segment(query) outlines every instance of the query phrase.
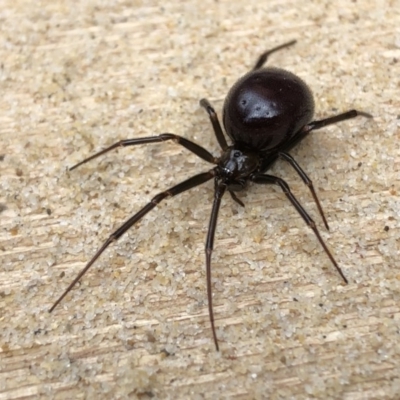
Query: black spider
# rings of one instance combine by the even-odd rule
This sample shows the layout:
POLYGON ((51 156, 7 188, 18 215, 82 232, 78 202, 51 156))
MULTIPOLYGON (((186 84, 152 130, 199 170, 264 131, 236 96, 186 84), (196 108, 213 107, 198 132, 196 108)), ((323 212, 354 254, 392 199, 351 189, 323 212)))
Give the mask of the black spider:
POLYGON ((309 188, 327 229, 328 225, 311 180, 288 152, 307 136, 313 130, 358 116, 373 117, 368 113, 352 110, 322 120, 312 121, 314 110, 313 96, 307 85, 298 77, 292 73, 278 68, 261 68, 271 53, 296 43, 292 41, 268 50, 260 56, 253 69, 236 82, 229 92, 223 107, 223 122, 226 133, 232 141, 232 145, 228 145, 215 111, 207 99, 201 99, 200 104, 208 113, 218 142, 222 150, 220 157, 215 157, 205 149, 192 141, 170 133, 166 133, 151 137, 122 140, 99 152, 70 168, 72 170, 85 163, 116 148, 141 144, 161 142, 171 140, 179 144, 206 161, 217 166, 206 172, 200 173, 157 195, 146 205, 109 236, 107 240, 54 304, 49 311, 52 311, 111 243, 119 238, 130 228, 165 198, 174 196, 208 181, 214 179, 215 190, 205 249, 206 259, 207 290, 209 315, 216 349, 219 350, 214 321, 211 286, 211 257, 218 214, 222 197, 227 190, 235 202, 244 206, 234 193, 246 188, 249 182, 278 185, 307 224, 314 232, 322 247, 346 284, 347 279, 324 242, 314 222, 292 193, 287 183, 280 178, 266 173, 279 158, 283 159, 291 165, 309 188))

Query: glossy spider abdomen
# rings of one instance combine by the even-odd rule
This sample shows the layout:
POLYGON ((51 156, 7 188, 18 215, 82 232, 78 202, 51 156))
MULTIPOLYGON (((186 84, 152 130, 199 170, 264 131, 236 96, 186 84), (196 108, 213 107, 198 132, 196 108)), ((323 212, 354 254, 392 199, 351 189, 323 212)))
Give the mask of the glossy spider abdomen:
POLYGON ((251 149, 264 152, 269 152, 292 137, 303 127, 311 121, 314 111, 314 103, 311 91, 301 79, 292 73, 282 69, 274 68, 264 68, 255 71, 251 71, 238 80, 229 92, 223 107, 223 123, 226 131, 232 141, 240 143, 251 149))

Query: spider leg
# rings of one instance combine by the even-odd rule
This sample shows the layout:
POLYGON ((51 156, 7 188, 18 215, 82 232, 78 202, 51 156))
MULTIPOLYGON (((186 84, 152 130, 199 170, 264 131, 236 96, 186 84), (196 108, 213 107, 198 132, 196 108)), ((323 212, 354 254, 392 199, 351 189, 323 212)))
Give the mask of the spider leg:
POLYGON ((209 152, 201 146, 187 139, 177 135, 169 133, 164 133, 157 136, 146 137, 131 139, 127 139, 119 141, 101 151, 98 152, 69 168, 70 171, 110 151, 119 147, 123 147, 137 145, 141 144, 156 143, 171 140, 179 144, 206 161, 215 164, 217 163, 217 159, 209 152))
POLYGON ((358 116, 362 116, 368 118, 373 118, 373 116, 366 112, 360 111, 353 109, 335 116, 327 118, 321 120, 313 121, 306 125, 303 129, 303 131, 307 131, 307 133, 312 130, 319 129, 328 125, 335 124, 335 123, 354 118, 358 116))
POLYGON ((240 205, 240 206, 245 207, 244 203, 239 199, 233 191, 229 190, 229 192, 233 200, 240 205))
POLYGON ((226 188, 226 184, 215 182, 215 191, 213 205, 209 223, 208 231, 205 249, 206 257, 206 270, 207 292, 208 302, 209 316, 216 350, 219 351, 219 347, 215 329, 214 319, 212 298, 211 275, 211 257, 213 249, 215 233, 219 209, 220 208, 221 200, 225 192, 226 188))
POLYGON ((215 135, 219 144, 222 149, 222 150, 226 150, 228 146, 228 145, 222 130, 217 114, 214 109, 210 103, 207 99, 204 98, 200 100, 200 105, 206 110, 209 115, 209 117, 213 127, 215 135))
MULTIPOLYGON (((286 152, 294 147, 300 142, 312 131, 326 126, 332 124, 360 116, 368 118, 372 118, 371 114, 364 112, 355 110, 351 110, 341 114, 321 120, 311 122, 293 136, 291 140, 282 147, 278 153, 280 157, 287 161, 296 171, 303 181, 309 188, 325 225, 329 231, 329 227, 322 208, 317 196, 311 180, 293 158, 286 152)), ((276 160, 267 158, 268 164, 262 166, 262 171, 266 171, 276 160)))
POLYGON ((158 194, 146 205, 134 215, 121 225, 118 229, 113 232, 91 259, 72 282, 49 310, 51 313, 55 308, 69 292, 87 271, 91 266, 100 256, 110 244, 118 239, 137 222, 160 203, 164 198, 171 197, 191 189, 211 179, 215 176, 215 170, 210 170, 210 171, 196 175, 180 183, 165 191, 158 194))
POLYGON ((271 54, 277 51, 295 44, 296 42, 296 40, 292 40, 292 41, 286 43, 278 46, 270 50, 268 50, 260 55, 255 65, 252 69, 253 71, 258 69, 261 68, 271 54))
POLYGON ((322 246, 325 252, 331 261, 346 284, 349 283, 347 279, 323 240, 315 224, 315 223, 295 197, 291 191, 287 183, 282 179, 271 175, 263 174, 252 177, 252 181, 256 183, 263 184, 275 184, 280 186, 284 193, 295 208, 304 220, 308 226, 312 229, 318 240, 322 246))
POLYGON ((305 138, 311 131, 319 129, 329 125, 333 124, 360 116, 368 118, 374 118, 371 114, 353 109, 349 111, 339 114, 335 116, 320 120, 312 121, 306 125, 287 142, 285 144, 282 148, 279 148, 279 151, 287 152, 293 148, 305 138))
POLYGON ((311 180, 296 161, 294 159, 290 154, 282 152, 281 153, 280 151, 279 156, 288 162, 296 171, 303 181, 308 187, 312 195, 327 230, 329 230, 329 227, 322 208, 314 188, 313 184, 311 180))

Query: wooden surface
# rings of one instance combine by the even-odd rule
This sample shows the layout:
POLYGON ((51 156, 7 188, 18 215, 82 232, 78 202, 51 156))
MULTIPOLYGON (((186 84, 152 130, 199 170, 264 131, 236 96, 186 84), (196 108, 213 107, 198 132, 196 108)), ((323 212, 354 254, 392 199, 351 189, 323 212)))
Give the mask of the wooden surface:
POLYGON ((400 269, 399 260, 400 84, 400 1, 316 1, 306 2, 274 1, 172 1, 143 6, 141 2, 57 1, 40 3, 3 0, 0 17, 0 399, 50 398, 271 399, 398 399, 400 391, 400 269), (326 233, 308 190, 288 164, 277 164, 271 173, 283 177, 315 220, 350 282, 345 287, 313 235, 277 188, 254 186, 239 196, 246 205, 243 210, 227 196, 222 203, 212 266, 216 324, 222 352, 215 352, 208 319, 204 261, 204 243, 213 194, 212 182, 160 205, 100 258, 78 285, 50 315, 48 309, 112 231, 160 191, 210 166, 173 143, 118 150, 69 173, 66 168, 119 139, 173 132, 196 141, 218 156, 219 152, 207 115, 197 102, 206 96, 221 114, 223 100, 231 85, 252 66, 260 52, 295 38, 297 45, 273 55, 268 64, 292 70, 307 82, 315 94, 317 120, 353 108, 372 112, 374 119, 357 118, 316 132, 291 153, 313 180, 332 229, 326 233))

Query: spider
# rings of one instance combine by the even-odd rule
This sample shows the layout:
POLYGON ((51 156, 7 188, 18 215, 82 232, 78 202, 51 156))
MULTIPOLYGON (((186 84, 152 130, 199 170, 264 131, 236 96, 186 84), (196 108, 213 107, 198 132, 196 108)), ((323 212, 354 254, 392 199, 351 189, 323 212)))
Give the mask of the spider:
POLYGON ((140 210, 113 232, 49 310, 51 313, 55 308, 111 243, 117 240, 136 223, 163 200, 177 195, 214 179, 214 197, 205 245, 207 294, 209 316, 214 343, 218 352, 219 346, 215 328, 212 298, 211 277, 211 258, 218 215, 223 195, 228 192, 234 201, 243 206, 243 202, 236 196, 236 192, 244 190, 250 182, 265 185, 278 185, 306 223, 311 228, 326 254, 346 284, 347 279, 322 238, 313 220, 292 193, 288 185, 283 179, 266 173, 278 159, 283 159, 291 165, 309 189, 324 223, 325 227, 329 229, 328 224, 311 180, 296 161, 288 152, 298 144, 311 132, 329 125, 359 116, 371 118, 371 115, 354 109, 322 120, 312 120, 314 111, 314 101, 310 89, 300 78, 288 71, 274 67, 261 68, 271 54, 297 43, 293 40, 265 52, 260 56, 252 69, 235 83, 227 95, 223 108, 223 124, 227 135, 233 143, 228 145, 215 110, 207 99, 201 99, 200 104, 208 113, 217 140, 222 151, 220 157, 215 157, 203 147, 183 137, 168 132, 156 136, 122 140, 87 158, 70 168, 72 170, 89 161, 119 147, 162 142, 171 140, 185 148, 204 160, 215 165, 211 170, 196 175, 158 194, 140 210))

